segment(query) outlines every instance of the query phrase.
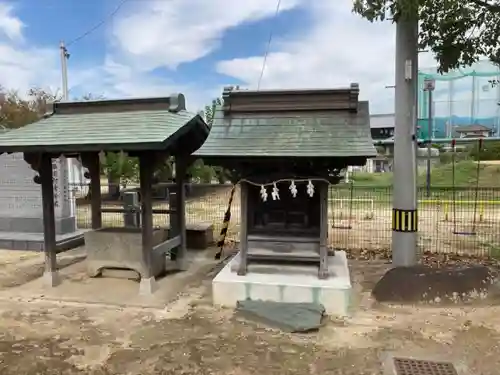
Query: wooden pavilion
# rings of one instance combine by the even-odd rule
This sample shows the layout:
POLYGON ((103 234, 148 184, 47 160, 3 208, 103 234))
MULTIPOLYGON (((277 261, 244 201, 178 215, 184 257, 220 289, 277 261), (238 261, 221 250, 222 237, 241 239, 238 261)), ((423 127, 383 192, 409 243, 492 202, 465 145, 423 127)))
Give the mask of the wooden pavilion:
MULTIPOLYGON (((55 223, 52 159, 57 158, 63 155, 67 157, 80 157, 83 165, 89 170, 91 190, 92 226, 94 230, 102 227, 100 172, 99 154, 103 152, 123 152, 139 159, 142 227, 142 263, 145 270, 152 270, 153 233, 152 182, 155 166, 164 162, 168 156, 175 156, 175 165, 177 202, 175 207, 177 223, 171 223, 171 229, 176 232, 166 241, 171 248, 176 248, 177 262, 182 263, 186 254, 185 217, 185 198, 183 186, 190 155, 202 145, 208 136, 210 129, 201 116, 186 111, 184 95, 178 94, 169 97, 75 102, 56 102, 42 120, 24 127, 0 134, 0 153, 22 152, 26 161, 38 175, 34 179, 41 184, 43 207, 45 267, 44 278, 49 285, 54 286, 58 284, 56 253, 57 249, 55 223)), ((150 285, 154 285, 154 278, 151 272, 144 275, 150 285)))

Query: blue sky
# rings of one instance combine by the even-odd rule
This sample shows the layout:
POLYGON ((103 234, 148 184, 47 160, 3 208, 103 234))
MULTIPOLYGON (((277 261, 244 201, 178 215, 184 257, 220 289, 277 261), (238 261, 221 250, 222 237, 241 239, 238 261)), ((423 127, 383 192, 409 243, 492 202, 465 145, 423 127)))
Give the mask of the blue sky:
MULTIPOLYGON (((185 93, 189 109, 197 110, 221 93, 223 85, 233 84, 256 88, 270 31, 274 34, 261 88, 313 88, 346 86, 353 82, 359 82, 362 98, 370 100, 371 112, 376 113, 393 111, 393 90, 384 88, 394 82, 394 27, 390 23, 372 24, 351 13, 351 0, 282 0, 279 14, 275 18, 276 0, 248 0, 240 2, 229 2, 221 0, 128 0, 116 15, 103 26, 75 43, 71 42, 108 16, 122 0, 0 0, 0 85, 23 93, 33 86, 60 91, 59 41, 64 39, 71 55, 68 63, 70 95, 76 98, 88 93, 112 98, 168 95, 173 92, 185 93)), ((470 86, 461 82, 458 86, 462 94, 455 100, 466 100, 470 86)), ((421 66, 431 66, 435 63, 430 55, 422 54, 421 66)))

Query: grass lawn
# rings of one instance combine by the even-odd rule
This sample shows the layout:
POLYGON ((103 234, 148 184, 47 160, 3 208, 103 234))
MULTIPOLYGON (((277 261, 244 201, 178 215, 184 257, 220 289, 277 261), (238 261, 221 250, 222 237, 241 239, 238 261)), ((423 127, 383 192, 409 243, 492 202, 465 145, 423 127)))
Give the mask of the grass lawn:
MULTIPOLYGON (((455 164, 455 187, 475 187, 477 174, 477 163, 473 161, 461 161, 455 164)), ((357 185, 364 186, 374 186, 379 187, 388 186, 392 186, 393 178, 393 173, 377 173, 355 172, 353 175, 353 179, 357 185)), ((479 177, 479 185, 482 187, 500 187, 500 164, 487 162, 482 162, 479 167, 480 168, 479 177)), ((431 181, 433 187, 451 187, 453 183, 453 178, 452 164, 447 164, 434 167, 431 171, 431 181)), ((425 186, 426 178, 426 174, 425 169, 420 169, 418 179, 419 186, 425 186)))

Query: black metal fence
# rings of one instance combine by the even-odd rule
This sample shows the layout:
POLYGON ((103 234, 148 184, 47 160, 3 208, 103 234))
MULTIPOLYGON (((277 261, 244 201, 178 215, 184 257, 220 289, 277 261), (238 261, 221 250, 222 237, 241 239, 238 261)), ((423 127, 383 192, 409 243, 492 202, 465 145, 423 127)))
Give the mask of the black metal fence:
MULTIPOLYGON (((425 188, 418 188, 419 224, 419 241, 421 250, 436 253, 464 254, 479 256, 500 256, 500 188, 457 188, 433 187, 428 195, 425 188)), ((392 187, 338 185, 332 188, 329 195, 330 243, 334 248, 354 251, 383 252, 390 249, 392 233, 392 187)), ((186 187, 187 198, 186 215, 188 225, 203 222, 212 223, 218 233, 228 202, 231 185, 199 184, 191 184, 186 187)), ((73 196, 76 200, 76 211, 77 221, 80 228, 90 228, 90 208, 87 185, 72 186, 73 196)), ((136 187, 128 187, 119 194, 116 190, 110 193, 108 187, 103 186, 103 207, 115 207, 122 204, 121 197, 124 191, 136 190, 136 187)), ((232 207, 232 219, 227 238, 237 240, 239 228, 239 201, 237 192, 232 207)), ((168 209, 168 196, 165 190, 168 186, 157 187, 156 194, 155 209, 168 209)), ((103 213, 103 222, 104 226, 123 226, 123 213, 103 213)), ((168 215, 157 214, 154 218, 154 224, 158 226, 168 225, 168 215)))

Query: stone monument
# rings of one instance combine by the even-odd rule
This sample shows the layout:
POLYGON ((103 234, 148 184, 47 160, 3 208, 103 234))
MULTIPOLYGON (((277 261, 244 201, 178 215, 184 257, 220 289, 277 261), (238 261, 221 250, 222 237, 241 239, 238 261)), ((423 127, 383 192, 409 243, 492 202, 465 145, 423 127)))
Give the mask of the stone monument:
MULTIPOLYGON (((35 173, 24 160, 22 153, 0 155, 0 249, 31 250, 43 250, 43 225, 41 187, 33 181, 35 173)), ((57 243, 61 244, 81 240, 83 236, 81 231, 77 230, 75 212, 75 200, 71 198, 72 193, 69 188, 68 164, 65 158, 53 160, 54 192, 54 199, 57 243)))

